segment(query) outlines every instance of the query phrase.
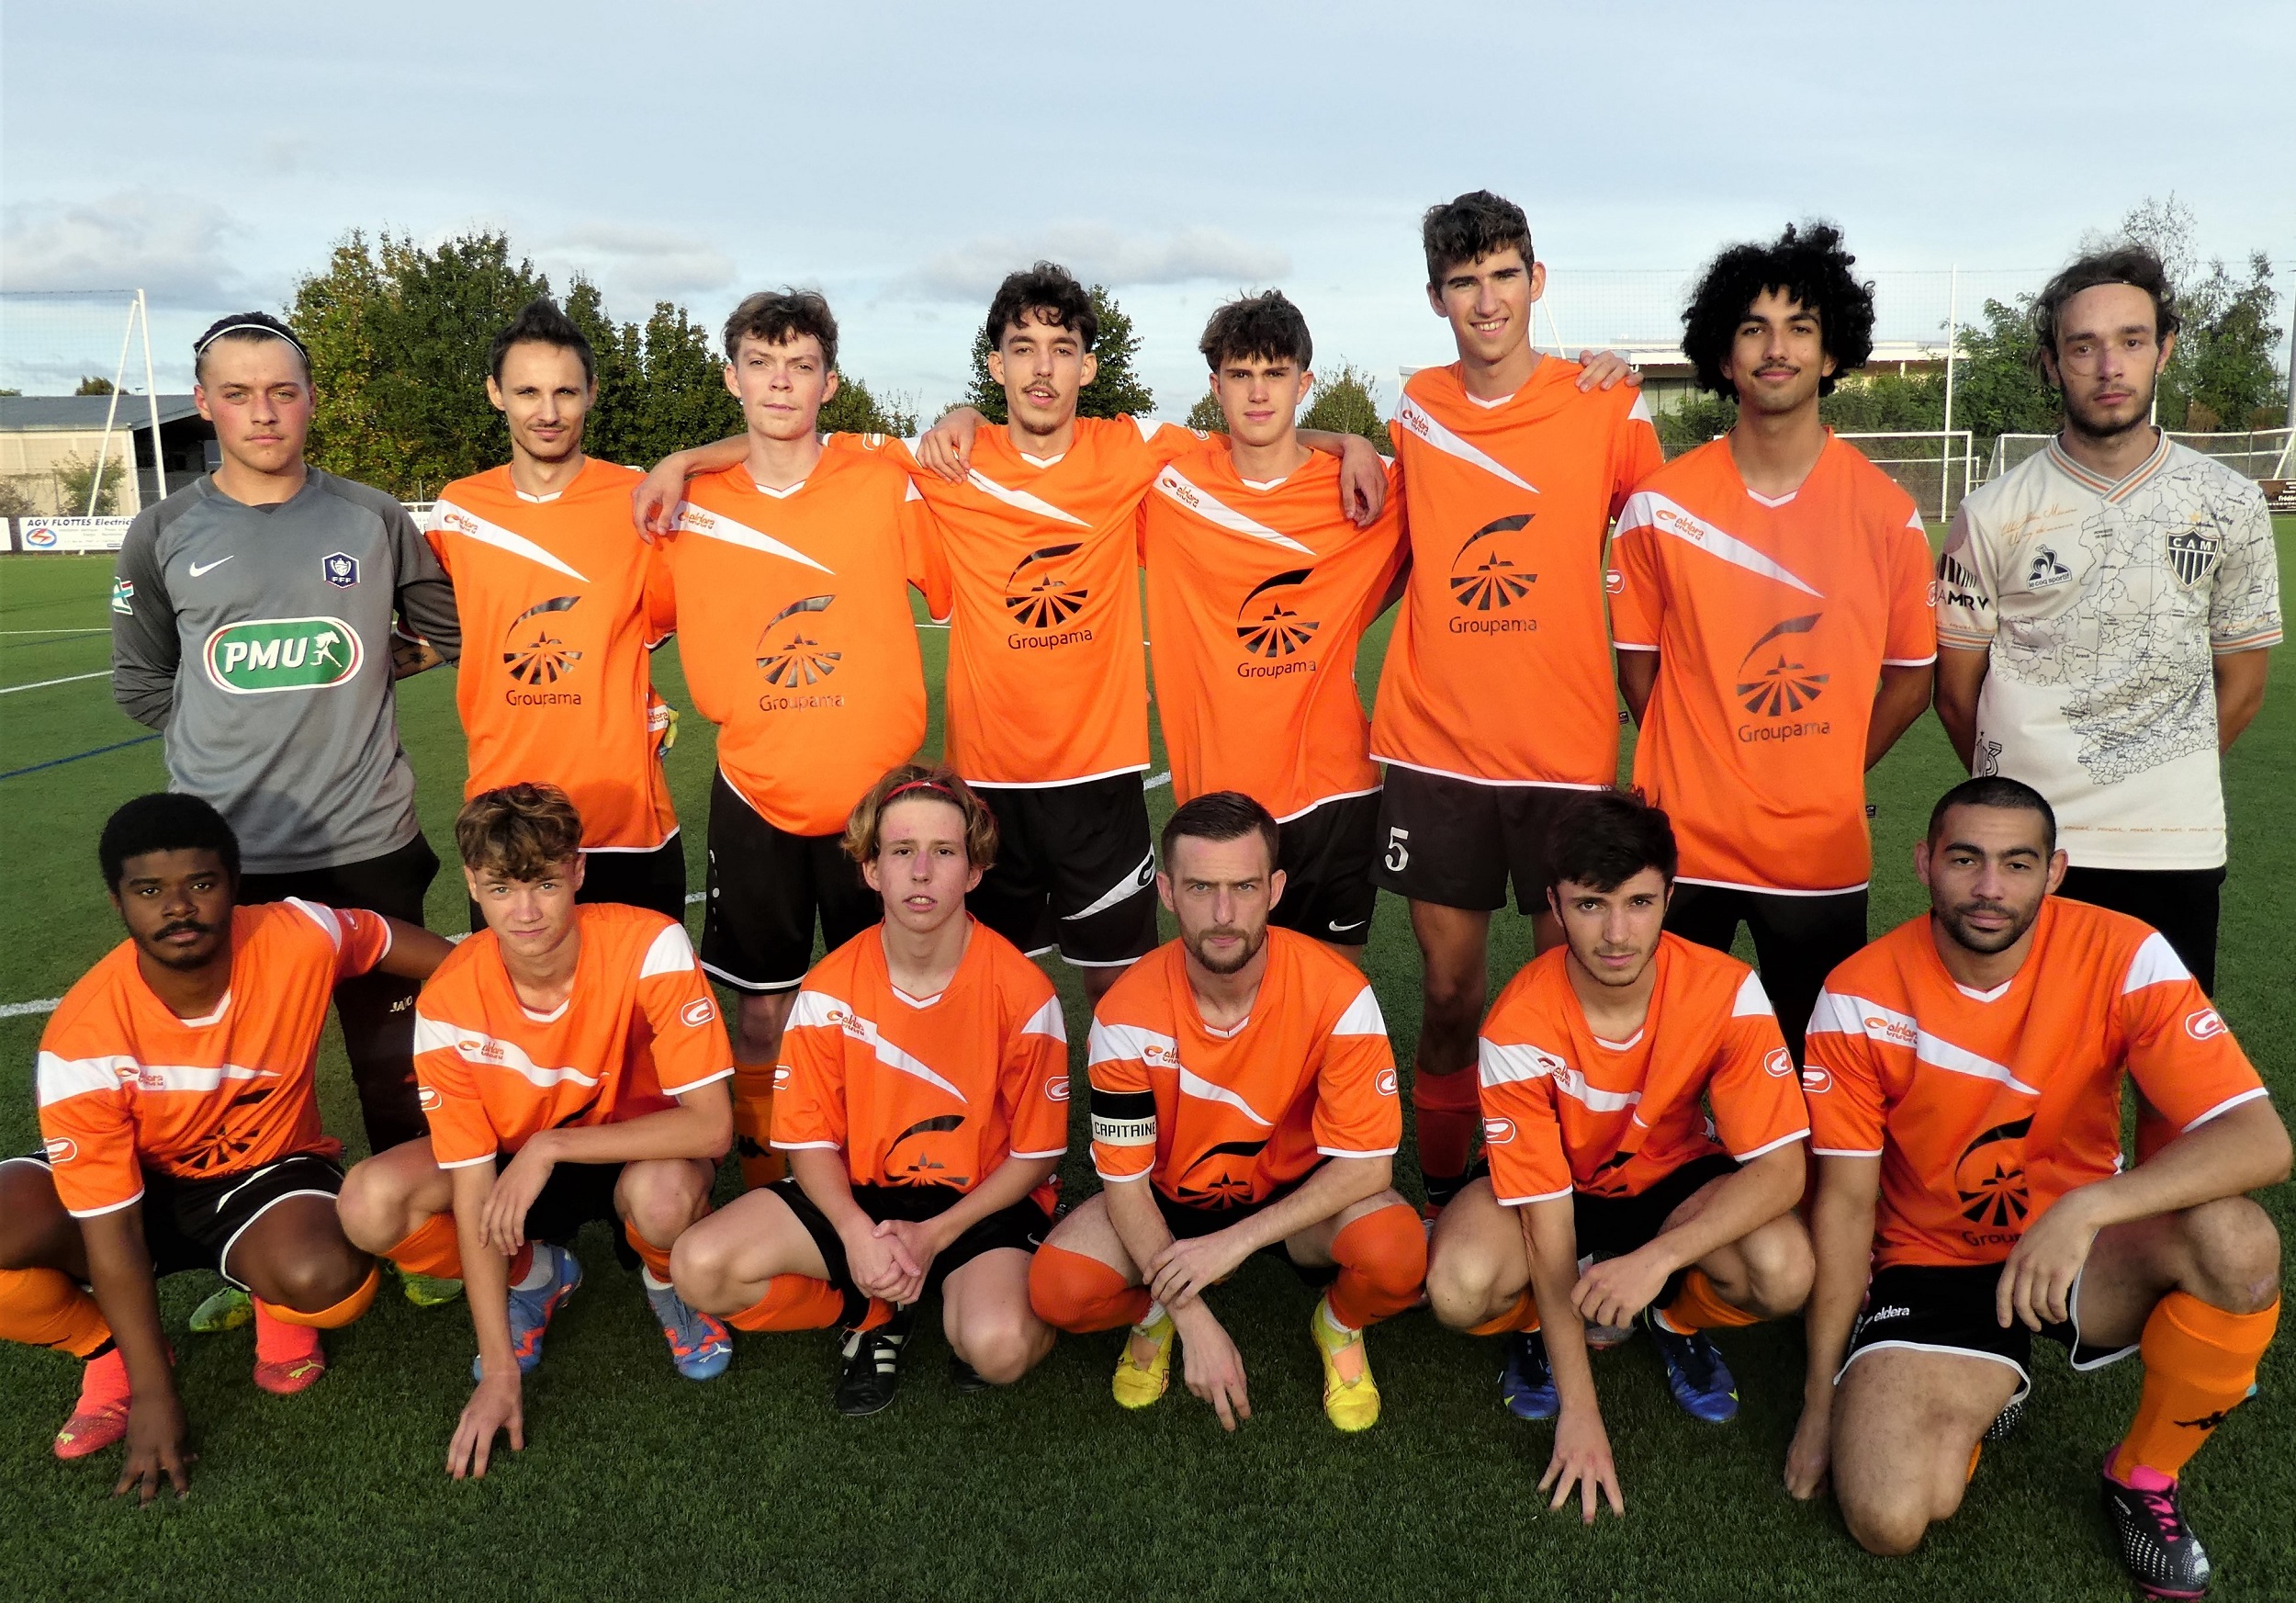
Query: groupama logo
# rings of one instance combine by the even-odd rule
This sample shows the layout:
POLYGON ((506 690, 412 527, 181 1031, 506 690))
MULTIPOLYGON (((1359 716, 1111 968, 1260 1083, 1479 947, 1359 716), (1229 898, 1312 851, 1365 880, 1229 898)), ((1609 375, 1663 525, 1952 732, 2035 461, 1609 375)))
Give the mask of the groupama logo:
POLYGON ((329 688, 352 680, 363 661, 363 647, 358 634, 339 617, 311 617, 251 620, 224 626, 208 636, 202 656, 209 682, 231 694, 256 694, 329 688))
MULTIPOLYGON (((1787 647, 1780 646, 1773 664, 1753 670, 1750 677, 1736 684, 1737 693, 1747 711, 1773 718, 1799 711, 1818 700, 1830 675, 1809 672, 1804 662, 1787 660, 1787 647)), ((1739 669, 1744 674, 1759 651, 1783 638, 1809 634, 1822 616, 1820 613, 1784 619, 1766 631, 1747 651, 1739 669)))
POLYGON ((1045 630, 1065 624, 1082 610, 1091 593, 1086 588, 1073 588, 1060 563, 1080 548, 1080 542, 1041 548, 1031 553, 1016 567, 1007 581, 1004 604, 1016 621, 1031 629, 1045 630))
POLYGON ((1468 610, 1484 612, 1506 609, 1529 593, 1537 574, 1522 570, 1503 536, 1519 533, 1533 521, 1534 514, 1520 514, 1496 519, 1477 530, 1465 541, 1452 561, 1448 582, 1456 602, 1468 610))
POLYGON ((1290 657, 1305 647, 1320 627, 1320 621, 1301 618, 1289 604, 1290 597, 1283 593, 1301 584, 1311 577, 1313 570, 1305 568, 1277 574, 1251 591, 1240 607, 1234 631, 1248 651, 1262 658, 1290 657))
POLYGON ((581 601, 579 595, 565 595, 546 600, 523 612, 507 631, 501 658, 513 679, 529 685, 551 684, 565 677, 584 653, 568 647, 557 632, 556 615, 568 611, 581 601))
POLYGON ((756 660, 768 683, 789 689, 818 683, 835 672, 843 653, 823 647, 818 624, 808 625, 808 619, 827 612, 836 599, 832 593, 804 598, 782 609, 769 622, 760 638, 756 660), (780 628, 786 621, 791 625, 785 633, 780 628))

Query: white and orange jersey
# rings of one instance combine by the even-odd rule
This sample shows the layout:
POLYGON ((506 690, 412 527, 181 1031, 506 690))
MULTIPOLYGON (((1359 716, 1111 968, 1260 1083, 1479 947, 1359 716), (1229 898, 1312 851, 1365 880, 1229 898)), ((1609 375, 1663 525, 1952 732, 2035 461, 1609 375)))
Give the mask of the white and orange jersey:
POLYGON ((1302 1180, 1326 1157, 1390 1157, 1401 1144, 1401 1118, 1393 1056, 1380 1010, 1359 968, 1308 936, 1270 926, 1266 967, 1249 1018, 1225 1032, 1203 1022, 1176 940, 1131 967, 1097 1005, 1088 1047, 1094 1167, 1105 1181, 1128 1181, 1146 1176, 1163 1195, 1186 1205, 1215 1209, 1261 1202, 1302 1180))
POLYGON ((582 816, 586 850, 649 851, 676 831, 676 818, 656 750, 649 652, 671 628, 669 581, 654 550, 637 538, 629 500, 640 473, 591 458, 565 490, 546 499, 517 491, 506 466, 448 484, 426 520, 425 536, 453 581, 466 639, 456 694, 469 748, 466 796, 523 782, 546 782, 563 788, 582 816))
POLYGON ((429 1123, 434 1160, 446 1169, 491 1161, 498 1152, 515 1153, 539 1130, 624 1121, 668 1109, 673 1100, 733 1074, 731 1052, 721 1016, 683 929, 652 910, 616 904, 584 904, 575 908, 580 945, 571 993, 546 1016, 529 1010, 520 1001, 490 929, 468 937, 434 972, 417 999, 414 1046, 420 1103, 429 1123))
POLYGON ((1505 1206, 1564 1197, 1575 1191, 1601 1196, 1634 1196, 1690 1161, 1725 1150, 1742 1163, 1808 1136, 1810 1129, 1794 1066, 1766 994, 1751 968, 1729 955, 1665 933, 1651 958, 1658 970, 1644 1024, 1626 1042, 1595 1035, 1570 980, 1567 950, 1557 948, 1535 959, 1510 980, 1482 1027, 1478 1043, 1480 1098, 1494 1195, 1505 1206))
POLYGON ((917 587, 937 618, 949 612, 947 583, 930 513, 902 469, 882 456, 825 451, 805 480, 782 491, 757 486, 745 463, 690 480, 666 554, 675 588, 681 656, 698 709, 719 728, 716 760, 728 784, 767 821, 788 833, 818 837, 841 831, 852 807, 878 776, 916 753, 927 728, 926 688, 907 589, 917 587))
POLYGON ((1401 503, 1395 496, 1370 527, 1360 529, 1341 512, 1338 458, 1319 453, 1282 480, 1260 484, 1242 479, 1225 443, 1209 442, 1161 469, 1140 514, 1149 627, 1159 711, 1177 805, 1211 791, 1241 790, 1285 821, 1333 798, 1375 792, 1380 782, 1367 751, 1368 728, 1354 677, 1357 646, 1406 556, 1401 503))
POLYGON ((2032 944, 2017 974, 1984 994, 1959 986, 1942 964, 1928 914, 1902 924, 1835 968, 1818 998, 1808 1030, 1804 1077, 1817 1155, 1881 1158, 1876 1259, 1882 1264, 1983 1264, 2003 1260, 2024 1232, 2069 1190, 2110 1177, 2122 1164, 2122 1074, 2132 1076, 2145 1101, 2174 1132, 2184 1132, 2267 1093, 2253 1066, 2165 938, 2137 920, 2089 904, 2049 897, 2032 927, 2032 944))
POLYGON ((1486 405, 1465 390, 1456 364, 1412 374, 1390 426, 1405 499, 1413 564, 1384 664, 1372 724, 1371 753, 1379 760, 1474 783, 1597 787, 1615 782, 1619 721, 1604 595, 1605 531, 1635 485, 1663 460, 1647 405, 1633 388, 1580 392, 1580 365, 1547 356, 1515 395, 1486 405))
POLYGON ((1077 420, 1070 449, 1049 460, 1023 454, 1002 427, 982 427, 974 437, 968 479, 953 484, 917 466, 909 444, 876 435, 835 435, 831 445, 894 460, 908 470, 939 520, 954 599, 946 688, 946 757, 974 785, 1036 788, 1143 770, 1148 762, 1147 693, 1138 583, 1136 520, 1142 498, 1163 466, 1211 436, 1174 425, 1120 417, 1077 420))
MULTIPOLYGON (((793 1003, 777 1063, 771 1141, 777 1149, 830 1149, 844 1154, 851 1184, 883 1186, 943 1186, 970 1192, 1008 1159, 1045 1159, 1066 1152, 1069 1092, 1066 1037, 1059 999, 1045 974, 1008 942, 974 920, 963 956, 949 984, 934 997, 912 997, 892 983, 879 926, 866 931, 827 955, 808 974, 793 1003)), ((1048 1212, 1056 1197, 1056 1179, 1032 1192, 1048 1212)))
POLYGON ((340 981, 369 972, 391 947, 388 923, 380 915, 292 899, 234 909, 231 986, 215 1011, 203 1018, 181 1019, 161 1001, 142 977, 131 941, 115 947, 67 992, 42 1033, 36 1075, 39 1125, 59 1197, 69 1213, 84 1217, 113 1212, 141 1199, 145 1168, 189 1180, 247 1172, 298 1152, 334 1156, 342 1146, 322 1132, 315 1082, 315 1055, 332 989, 340 981))
POLYGON ((1769 892, 1823 894, 1860 888, 1870 879, 1871 850, 1865 818, 1864 754, 1881 669, 1931 664, 1937 651, 1927 536, 1911 498, 1860 452, 1830 435, 1807 478, 1795 492, 1774 501, 1747 490, 1727 439, 1706 444, 1667 464, 1638 486, 1620 516, 1612 551, 1613 627, 1619 651, 1657 651, 1660 666, 1635 751, 1634 781, 1673 821, 1683 881, 1769 892))

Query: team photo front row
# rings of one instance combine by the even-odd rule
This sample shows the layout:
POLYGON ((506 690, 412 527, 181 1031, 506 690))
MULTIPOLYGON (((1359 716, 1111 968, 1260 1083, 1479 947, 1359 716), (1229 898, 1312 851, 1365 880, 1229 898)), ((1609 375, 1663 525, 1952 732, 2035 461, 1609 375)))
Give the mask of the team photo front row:
POLYGON ((70 1460, 126 1441, 118 1491, 186 1487, 189 1433, 154 1289, 160 1275, 208 1270, 247 1295, 259 1387, 298 1393, 328 1369, 321 1333, 361 1317, 389 1263, 416 1302, 467 1298, 476 1338, 472 1392, 446 1453, 452 1475, 484 1474, 499 1436, 524 1447, 522 1383, 584 1270, 569 1244, 593 1220, 609 1226, 684 1377, 723 1374, 740 1332, 835 1331, 838 1410, 865 1416, 893 1402, 916 1310, 937 1295, 958 1391, 1017 1383, 1067 1334, 1115 1332, 1113 1400, 1131 1410, 1157 1404, 1174 1369, 1230 1431, 1254 1412, 1249 1362, 1216 1314, 1220 1287, 1256 1253, 1279 1257, 1317 1295, 1306 1318, 1333 1426, 1362 1431, 1381 1413, 1365 1331, 1424 1304, 1446 1327, 1502 1340, 1504 1407, 1555 1427, 1541 1490, 1585 1518, 1626 1506, 1588 1355, 1645 1331, 1679 1405, 1700 1421, 1732 1420, 1740 1398, 1713 1331, 1799 1315, 1808 1371, 1784 1479, 1797 1498, 1831 1487, 1851 1535, 1874 1552, 1906 1552, 1958 1507, 1982 1452, 2022 1411, 2036 1333, 2065 1347, 2079 1372, 2140 1355, 2143 1395, 2100 1479, 2122 1562, 2157 1592, 2207 1586, 2207 1559, 2174 1502, 2182 1466, 2251 1390, 2278 1319, 2279 1236, 2248 1192, 2287 1178, 2290 1144, 2254 1067, 2169 942, 2135 918, 2054 894, 2067 866, 2049 802, 2016 779, 1974 777, 1941 797, 1912 854, 1930 908, 1831 969, 1806 1020, 1799 1065, 1754 969, 1664 930, 1678 860, 1669 816, 1633 791, 1589 791, 1559 808, 1546 847, 1546 909, 1562 936, 1503 988, 1474 1044, 1483 1157, 1431 1222, 1393 1184, 1403 1109, 1386 1022, 1361 969, 1344 951, 1270 920, 1288 890, 1277 818, 1235 790, 1194 796, 1163 829, 1154 885, 1179 933, 1101 988, 1086 1049, 1093 1195, 1064 1203, 1058 1172, 1071 1138, 1068 1033, 1052 983, 966 907, 1000 850, 996 814, 951 769, 903 764, 869 785, 840 840, 878 920, 830 949, 787 998, 765 1114, 771 1155, 729 1202, 712 1196, 736 1135, 734 1043, 685 929, 660 911, 584 899, 583 818, 556 786, 516 783, 476 794, 455 825, 476 931, 458 944, 386 915, 300 897, 249 898, 235 832, 205 800, 173 793, 130 800, 106 823, 98 858, 128 938, 70 989, 42 1036, 37 1077, 41 1149, 0 1162, 0 1334, 82 1361, 81 1395, 54 1448, 70 1460), (334 988, 370 974, 414 986, 414 1077, 426 1132, 344 1169, 319 1113, 316 1050, 334 988), (2139 1098, 2135 1161, 2122 1162, 2122 1075, 2139 1098))

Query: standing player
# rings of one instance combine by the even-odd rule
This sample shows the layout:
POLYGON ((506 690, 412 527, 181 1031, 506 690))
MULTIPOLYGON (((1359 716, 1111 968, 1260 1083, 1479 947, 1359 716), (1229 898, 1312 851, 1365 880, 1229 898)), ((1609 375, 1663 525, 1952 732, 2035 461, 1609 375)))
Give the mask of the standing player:
POLYGON ((1380 1404, 1363 1330, 1412 1305, 1425 1278, 1425 1236, 1414 1213, 1389 1183, 1401 1126, 1392 1057, 1378 1004, 1357 968, 1312 940, 1268 923, 1284 888, 1277 823, 1263 806, 1235 792, 1211 792, 1177 808, 1164 830, 1159 895, 1179 921, 1180 936, 1128 973, 1100 1003, 1089 1044, 1094 1163, 1105 1188, 1062 1220, 1031 1268, 1030 1300, 1046 1322, 1075 1333, 1130 1327, 1111 1386, 1120 1406, 1147 1407, 1165 1392, 1175 1338, 1184 1342, 1186 1383, 1232 1429, 1251 1412, 1242 1357, 1203 1294, 1260 1251, 1282 1257, 1307 1281, 1327 1286, 1309 1322, 1323 1369, 1326 1417, 1345 1432, 1375 1425, 1380 1404))
MULTIPOLYGON (((217 430, 220 467, 137 517, 123 544, 112 603, 114 697, 131 718, 163 731, 172 788, 210 800, 234 829, 247 868, 236 889, 243 904, 298 897, 325 905, 365 909, 418 926, 437 863, 418 825, 413 775, 399 737, 392 688, 393 615, 450 659, 459 652, 459 631, 449 582, 405 508, 385 493, 307 465, 303 456, 313 404, 308 354, 285 323, 251 312, 213 324, 195 344, 195 401, 217 430)), ((369 1145, 377 1152, 423 1133, 411 1065, 413 984, 386 970, 348 980, 336 1000, 369 1145)))
POLYGON ((1304 317, 1279 291, 1232 300, 1213 313, 1200 343, 1230 432, 1165 466, 1142 506, 1141 543, 1159 713, 1178 805, 1212 791, 1237 790, 1267 807, 1279 822, 1285 893, 1270 920, 1361 957, 1374 909, 1379 771, 1367 757, 1367 727, 1353 672, 1362 632, 1390 598, 1406 553, 1399 502, 1360 528, 1339 509, 1337 460, 1300 444, 1295 416, 1312 385, 1311 337, 1304 317))
POLYGON ((1620 689, 1642 732, 1635 752, 1635 782, 1673 819, 1683 872, 1666 917, 1671 931, 1727 953, 1741 920, 1750 926, 1766 990, 1797 1064, 1806 1022, 1827 972, 1864 945, 1871 860, 1863 778, 1928 706, 1936 651, 1928 545, 1918 511, 1905 491, 1821 423, 1818 401, 1870 354, 1874 301, 1832 225, 1786 230, 1774 244, 1733 245, 1711 263, 1683 315, 1684 345, 1704 387, 1739 401, 1738 421, 1727 436, 1681 456, 1642 482, 1622 514, 1613 548, 1613 621, 1620 689))
POLYGON ((2146 1372, 2133 1427, 2102 1463, 2102 1496, 2125 1567, 2149 1596, 2195 1598, 2207 1591, 2211 1565, 2181 1511, 2178 1477, 2188 1460, 2248 1394, 2279 1317, 2279 1239, 2267 1213, 2243 1194, 2289 1176, 2290 1143, 2254 1068, 2164 936, 2127 916, 2051 894, 2066 868, 2049 804, 2021 782, 1991 776, 1965 781, 1940 799, 1914 858, 1932 909, 1878 940, 1829 976, 1811 1022, 1806 1081, 1818 1173, 1812 1226, 1818 1259, 1809 1309, 1806 1399, 1785 1473, 1795 1496, 1813 1496, 1829 1473, 1851 1534, 1873 1552, 1904 1553, 1960 1506, 1984 1435, 2028 1393, 2032 1334, 2063 1343, 2080 1372, 2139 1352, 2146 1372), (2169 1123, 2171 1138, 2131 1168, 2121 1158, 2122 1074, 2169 1123))
POLYGON ((42 1034, 36 1089, 43 1146, 34 1157, 0 1160, 0 1338, 51 1347, 85 1360, 79 1403, 53 1445, 57 1457, 76 1460, 127 1438, 129 1451, 115 1494, 135 1487, 149 1503, 164 1479, 186 1490, 186 1428, 155 1298, 155 1278, 190 1269, 210 1270, 253 1293, 257 1385, 278 1395, 300 1392, 326 1371, 318 1331, 351 1323, 370 1305, 377 1278, 371 1259, 350 1245, 336 1219, 340 1144, 321 1131, 314 1064, 330 994, 343 979, 377 970, 419 982, 451 951, 445 941, 394 919, 296 900, 257 907, 238 905, 239 844, 224 818, 198 797, 163 793, 130 800, 107 820, 97 848, 107 892, 129 935, 67 993, 42 1034))
POLYGON ((2214 990, 2219 902, 2227 856, 2220 760, 2260 708, 2268 672, 2268 649, 2281 639, 2278 561, 2268 508, 2257 487, 2238 472, 2172 442, 2149 421, 2158 377, 2174 352, 2179 322, 2163 267, 2148 249, 2125 246, 2078 259, 2051 280, 2033 308, 2041 364, 2064 402, 2065 426, 2043 451, 1964 501, 1940 560, 1938 715, 1972 774, 2018 777, 2048 796, 2061 821, 2069 864, 2061 893, 2131 914, 2161 931, 2206 992, 2214 990))
POLYGON ((727 1367, 731 1344, 722 1326, 682 1304, 669 1281, 670 1245, 707 1211, 717 1161, 731 1146, 730 1053, 717 1010, 682 926, 646 909, 577 901, 585 869, 582 820, 556 787, 523 784, 483 793, 465 805, 455 826, 467 892, 484 911, 487 927, 460 944, 422 989, 417 1029, 418 1068, 431 1135, 361 1162, 346 1180, 340 1207, 350 1237, 408 1271, 466 1280, 478 1351, 471 1368, 478 1387, 463 1411, 446 1458, 450 1474, 485 1473, 498 1428, 523 1449, 521 1377, 539 1364, 548 1320, 582 1281, 582 1267, 564 1244, 591 1220, 620 1225, 680 1374, 706 1381, 727 1367))
MULTIPOLYGON (((678 921, 684 920, 686 862, 658 751, 668 715, 652 693, 649 651, 667 636, 670 608, 667 573, 655 548, 631 540, 628 497, 640 474, 586 457, 581 446, 585 416, 597 396, 592 352, 585 337, 552 301, 538 299, 496 336, 490 356, 489 399, 504 415, 512 443, 509 464, 447 485, 433 510, 428 539, 451 579, 465 630, 488 646, 460 667, 456 699, 470 749, 466 798, 519 782, 552 783, 566 792, 583 818, 585 867, 580 900, 644 906, 678 921)), ((480 909, 472 904, 471 930, 485 927, 480 909)))
POLYGON ((1604 536, 1631 489, 1662 460, 1647 406, 1634 390, 1587 389, 1594 376, 1581 365, 1544 356, 1531 345, 1531 309, 1546 286, 1521 209, 1480 190, 1429 209, 1423 225, 1429 304, 1450 322, 1459 361, 1413 374, 1391 425, 1412 536, 1412 572, 1384 664, 1372 725, 1371 754, 1389 765, 1379 817, 1379 886, 1407 897, 1423 961, 1423 1010, 1412 1085, 1420 1160, 1431 1204, 1440 1208, 1463 1184, 1477 1120, 1475 1040, 1486 997, 1488 928, 1512 878, 1519 911, 1538 918, 1543 947, 1560 940, 1545 909, 1545 842, 1561 793, 1606 786, 1616 781, 1618 715, 1604 612, 1604 536))
POLYGON ((1694 1417, 1722 1423, 1739 1412, 1735 1381, 1705 1330, 1783 1316, 1801 1307, 1812 1273, 1808 1236, 1793 1209, 1802 1191, 1807 1122, 1795 1071, 1759 977, 1736 959, 1662 931, 1678 854, 1666 813, 1615 790, 1579 799, 1557 817, 1548 904, 1564 926, 1565 944, 1533 960, 1503 989, 1478 1041, 1489 1177, 1473 1180, 1437 1220, 1431 1245, 1428 1295, 1440 1320, 1478 1334, 1514 1333, 1501 1388, 1509 1409, 1528 1419, 1559 1416, 1551 1462, 1540 1484, 1559 1508, 1576 1484, 1591 1524, 1600 1486, 1617 1514, 1624 1506, 1588 1363, 1585 1326, 1642 1324, 1660 1351, 1674 1398, 1694 1417))
POLYGON ((701 712, 720 727, 710 812, 709 886, 702 955, 704 969, 737 993, 735 1101, 737 1144, 745 1182, 754 1188, 781 1177, 783 1161, 768 1147, 779 1036, 813 955, 816 920, 828 950, 839 948, 879 918, 878 905, 841 847, 852 805, 883 773, 914 754, 927 731, 926 685, 906 592, 915 585, 937 618, 949 613, 947 583, 927 507, 895 462, 872 453, 825 453, 816 427, 819 408, 837 392, 838 324, 819 294, 786 290, 747 297, 726 324, 726 380, 748 423, 741 457, 687 483, 668 550, 687 680, 701 712))
POLYGON ((1014 946, 965 914, 964 898, 994 859, 997 840, 992 813, 950 769, 903 765, 880 777, 854 808, 846 841, 883 909, 883 922, 832 952, 807 976, 783 1040, 773 1142, 791 1156, 792 1177, 744 1197, 681 1238, 673 1258, 678 1285, 688 1299, 748 1331, 845 1328, 834 1406, 850 1417, 876 1413, 893 1402, 912 1306, 938 1290, 958 1389, 1012 1383, 1050 1352, 1053 1334, 1029 1308, 1029 1259, 1050 1227, 1058 1161, 1066 1149, 1067 1057, 1060 1005, 1048 978, 1014 946))

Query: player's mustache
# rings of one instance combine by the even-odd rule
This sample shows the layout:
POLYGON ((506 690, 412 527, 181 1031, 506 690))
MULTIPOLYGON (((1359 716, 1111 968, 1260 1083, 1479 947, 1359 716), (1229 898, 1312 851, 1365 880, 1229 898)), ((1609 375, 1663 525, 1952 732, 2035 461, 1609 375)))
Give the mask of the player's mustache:
POLYGON ((153 937, 154 941, 165 940, 177 935, 186 933, 203 935, 213 933, 217 927, 191 920, 179 920, 163 927, 153 937))

